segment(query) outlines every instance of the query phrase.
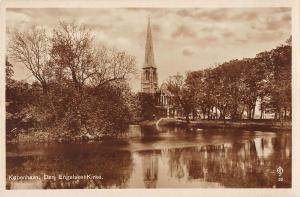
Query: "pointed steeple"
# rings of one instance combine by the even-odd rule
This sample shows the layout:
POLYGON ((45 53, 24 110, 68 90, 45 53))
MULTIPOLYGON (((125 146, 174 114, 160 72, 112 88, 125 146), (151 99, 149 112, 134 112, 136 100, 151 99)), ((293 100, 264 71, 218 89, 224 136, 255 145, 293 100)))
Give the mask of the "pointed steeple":
POLYGON ((151 94, 156 93, 156 92, 158 88, 158 82, 157 69, 154 60, 154 53, 153 44, 152 35, 151 31, 150 18, 148 18, 148 22, 147 33, 145 49, 145 57, 142 71, 141 80, 141 86, 142 92, 151 94))
POLYGON ((148 20, 147 35, 145 49, 145 57, 144 64, 143 68, 152 67, 156 68, 154 60, 154 53, 152 37, 150 21, 150 17, 148 17, 148 20))

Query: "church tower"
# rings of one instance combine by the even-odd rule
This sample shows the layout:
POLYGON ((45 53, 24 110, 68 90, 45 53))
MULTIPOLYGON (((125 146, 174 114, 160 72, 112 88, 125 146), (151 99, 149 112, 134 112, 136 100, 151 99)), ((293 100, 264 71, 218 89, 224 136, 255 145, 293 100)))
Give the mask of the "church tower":
POLYGON ((148 18, 148 22, 147 33, 145 48, 145 55, 144 64, 142 69, 141 80, 141 88, 143 93, 150 93, 152 94, 156 93, 156 92, 158 88, 158 84, 157 69, 154 60, 154 53, 152 37, 150 21, 150 18, 148 18))

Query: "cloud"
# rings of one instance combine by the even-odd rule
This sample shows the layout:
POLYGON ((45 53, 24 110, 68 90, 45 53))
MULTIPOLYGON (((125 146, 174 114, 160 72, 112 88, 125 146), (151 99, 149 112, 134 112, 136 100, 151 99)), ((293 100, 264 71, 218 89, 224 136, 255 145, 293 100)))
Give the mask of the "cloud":
POLYGON ((235 33, 234 35, 234 32, 227 31, 220 34, 225 38, 234 37, 235 33))
MULTIPOLYGON (((270 42, 276 40, 278 40, 283 37, 284 34, 281 32, 275 32, 277 33, 271 32, 259 32, 261 33, 253 34, 248 34, 247 36, 247 40, 250 42, 256 42, 265 43, 270 42)), ((288 37, 289 36, 286 36, 286 40, 288 37)))
POLYGON ((152 27, 153 32, 160 33, 161 32, 161 28, 160 25, 156 24, 153 24, 152 27))
POLYGON ((187 48, 182 50, 182 54, 185 56, 189 56, 193 55, 193 51, 191 49, 187 48))
POLYGON ((207 20, 214 21, 218 21, 227 19, 229 15, 226 9, 199 9, 193 8, 195 9, 183 9, 178 11, 177 13, 179 16, 195 18, 196 19, 207 20))
POLYGON ((256 11, 250 11, 242 13, 234 14, 230 17, 230 20, 237 21, 251 21, 257 19, 260 13, 256 11))
POLYGON ((174 38, 181 37, 192 38, 196 37, 196 33, 191 29, 188 27, 184 25, 179 26, 176 30, 176 31, 173 32, 172 37, 174 38))
POLYGON ((197 39, 196 43, 202 47, 202 48, 211 47, 214 45, 212 44, 216 44, 218 40, 218 37, 217 37, 213 35, 207 35, 209 36, 202 37, 198 39, 197 39))
POLYGON ((283 14, 285 15, 269 16, 264 18, 258 21, 252 22, 251 25, 250 25, 252 29, 257 31, 257 33, 263 31, 273 31, 275 32, 281 29, 287 28, 285 29, 291 29, 291 18, 290 14, 283 14))
POLYGON ((275 30, 279 27, 277 26, 281 24, 277 22, 279 21, 273 20, 269 20, 264 23, 265 29, 266 30, 270 31, 275 30))
POLYGON ((281 18, 282 21, 285 22, 290 23, 291 21, 291 13, 288 13, 284 14, 281 18))

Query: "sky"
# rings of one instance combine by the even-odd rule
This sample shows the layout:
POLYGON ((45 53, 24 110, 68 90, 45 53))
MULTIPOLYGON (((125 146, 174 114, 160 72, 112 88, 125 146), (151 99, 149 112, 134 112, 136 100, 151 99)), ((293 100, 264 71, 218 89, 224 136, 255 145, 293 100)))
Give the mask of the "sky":
MULTIPOLYGON (((8 37, 10 33, 16 30, 21 31, 29 30, 33 25, 45 27, 49 32, 58 25, 59 20, 63 20, 80 24, 85 24, 92 32, 95 38, 96 44, 114 47, 120 50, 124 50, 136 57, 138 69, 140 72, 143 65, 148 17, 150 17, 151 21, 155 60, 158 70, 159 85, 169 77, 178 73, 183 74, 188 71, 199 70, 214 66, 225 61, 250 57, 254 57, 257 53, 274 48, 283 43, 291 34, 291 8, 285 8, 189 8, 185 9, 165 8, 58 8, 21 8, 15 9, 9 8, 6 13, 6 30, 8 37)), ((13 62, 15 74, 14 79, 31 81, 33 79, 23 64, 13 62)), ((140 75, 130 78, 130 85, 134 91, 140 91, 140 75)))

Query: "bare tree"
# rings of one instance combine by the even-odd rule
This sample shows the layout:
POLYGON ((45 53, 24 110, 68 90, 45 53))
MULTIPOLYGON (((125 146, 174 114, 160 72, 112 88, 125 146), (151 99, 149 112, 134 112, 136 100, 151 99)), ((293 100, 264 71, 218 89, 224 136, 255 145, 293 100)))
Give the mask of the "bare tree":
POLYGON ((61 21, 58 27, 54 29, 53 33, 51 55, 54 61, 59 68, 65 70, 65 77, 71 79, 75 85, 76 89, 81 89, 87 80, 93 75, 92 71, 96 64, 97 60, 97 52, 93 46, 93 36, 91 35, 91 31, 87 29, 84 25, 77 25, 73 22, 74 23, 69 23, 61 21))
POLYGON ((123 80, 127 78, 130 74, 135 74, 136 72, 136 60, 134 56, 129 55, 124 51, 118 51, 115 49, 108 49, 104 47, 103 47, 98 51, 97 58, 97 63, 93 69, 93 75, 91 75, 90 81, 93 86, 98 88, 110 82, 123 80))
POLYGON ((109 49, 106 47, 96 47, 91 31, 87 29, 83 24, 79 26, 73 23, 60 22, 58 28, 54 29, 54 32, 52 40, 53 46, 51 52, 52 57, 54 61, 59 67, 64 67, 67 71, 67 78, 71 78, 77 89, 81 89, 82 85, 89 84, 95 87, 99 87, 109 82, 125 79, 130 74, 134 73, 136 68, 136 62, 134 57, 129 55, 122 51, 118 51, 114 49, 109 49))
POLYGON ((48 84, 52 77, 52 65, 50 60, 49 49, 49 40, 46 34, 45 29, 35 27, 25 32, 14 31, 9 41, 9 45, 8 49, 9 55, 12 59, 23 64, 28 68, 35 78, 39 81, 42 86, 44 93, 46 93, 48 88, 48 84))

